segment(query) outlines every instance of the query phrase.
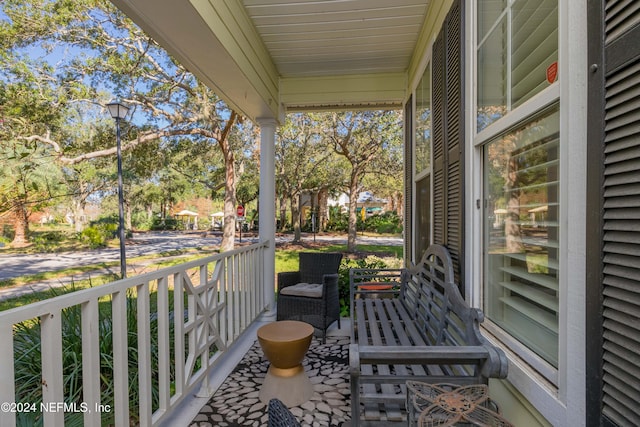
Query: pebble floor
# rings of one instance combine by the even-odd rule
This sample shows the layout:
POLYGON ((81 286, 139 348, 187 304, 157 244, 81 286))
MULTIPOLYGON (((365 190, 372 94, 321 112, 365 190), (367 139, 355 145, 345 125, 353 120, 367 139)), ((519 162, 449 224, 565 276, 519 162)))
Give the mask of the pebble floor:
MULTIPOLYGON (((350 415, 350 394, 348 374, 349 365, 348 352, 349 337, 327 337, 325 345, 319 339, 314 338, 304 361, 303 365, 314 387, 314 395, 309 401, 290 410, 303 426, 322 427, 345 427, 349 425, 350 415)), ((267 406, 259 400, 258 393, 267 371, 269 363, 264 356, 258 343, 256 342, 235 369, 191 423, 189 427, 227 427, 246 426, 257 427, 266 426, 268 421, 267 406)))

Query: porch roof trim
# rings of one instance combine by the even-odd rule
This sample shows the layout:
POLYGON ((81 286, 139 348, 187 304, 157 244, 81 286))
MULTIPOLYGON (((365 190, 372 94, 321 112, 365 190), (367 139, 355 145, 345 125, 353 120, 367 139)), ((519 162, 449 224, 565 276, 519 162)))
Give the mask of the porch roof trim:
POLYGON ((428 17, 432 2, 421 0, 354 0, 348 3, 334 2, 303 2, 283 0, 111 0, 116 5, 181 63, 218 94, 229 106, 252 120, 269 117, 282 123, 285 111, 400 108, 407 98, 410 74, 416 71, 416 55, 421 56, 429 24, 434 21, 428 17))

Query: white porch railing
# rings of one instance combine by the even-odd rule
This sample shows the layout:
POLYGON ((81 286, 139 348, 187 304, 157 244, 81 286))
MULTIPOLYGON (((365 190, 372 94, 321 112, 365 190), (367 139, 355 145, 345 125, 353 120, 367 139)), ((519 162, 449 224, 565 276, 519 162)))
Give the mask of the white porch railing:
POLYGON ((142 426, 158 425, 201 381, 205 383, 215 361, 264 309, 264 252, 269 243, 259 243, 169 268, 88 289, 78 291, 0 313, 0 426, 14 427, 19 416, 31 421, 41 415, 44 426, 62 426, 66 417, 76 417, 87 426, 100 426, 103 420, 124 427, 134 420, 142 426), (30 366, 36 373, 33 387, 29 387, 29 378, 24 372, 26 361, 41 360, 41 366, 30 366))

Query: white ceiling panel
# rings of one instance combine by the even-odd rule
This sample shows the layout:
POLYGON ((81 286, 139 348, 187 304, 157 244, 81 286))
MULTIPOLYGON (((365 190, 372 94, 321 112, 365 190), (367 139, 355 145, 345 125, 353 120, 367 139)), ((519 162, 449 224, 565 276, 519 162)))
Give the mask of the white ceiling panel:
POLYGON ((344 74, 402 72, 407 68, 427 11, 428 2, 424 0, 398 0, 391 2, 387 0, 243 0, 244 7, 255 26, 281 75, 285 77, 344 74))

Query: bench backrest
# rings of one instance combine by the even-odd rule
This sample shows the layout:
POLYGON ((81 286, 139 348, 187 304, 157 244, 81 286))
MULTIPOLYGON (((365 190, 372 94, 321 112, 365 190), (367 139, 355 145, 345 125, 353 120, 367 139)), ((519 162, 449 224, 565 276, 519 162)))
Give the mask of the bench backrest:
POLYGON ((450 255, 446 248, 440 245, 431 245, 427 250, 419 263, 403 271, 402 285, 400 295, 404 305, 414 318, 426 341, 431 345, 481 345, 484 341, 479 331, 479 323, 483 321, 483 315, 481 311, 470 307, 462 297, 454 281, 454 277, 450 255))

